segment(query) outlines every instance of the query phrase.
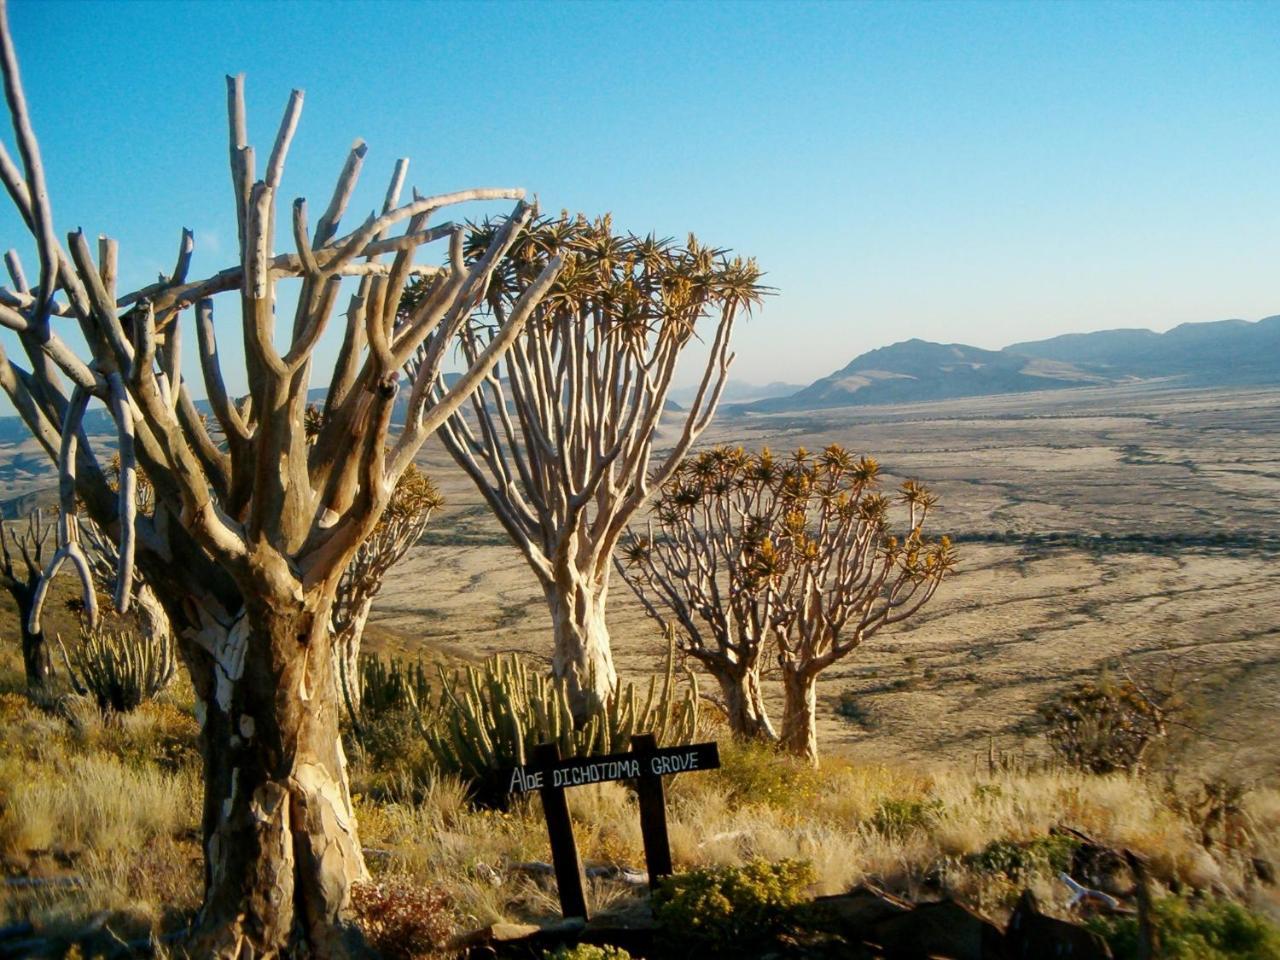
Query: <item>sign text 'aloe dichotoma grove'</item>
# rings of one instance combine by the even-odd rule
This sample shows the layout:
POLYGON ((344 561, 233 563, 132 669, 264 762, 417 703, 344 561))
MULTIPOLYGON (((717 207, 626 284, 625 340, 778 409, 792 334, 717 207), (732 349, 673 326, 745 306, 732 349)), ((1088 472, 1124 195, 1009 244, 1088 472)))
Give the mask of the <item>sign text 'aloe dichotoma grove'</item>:
POLYGON ((508 792, 518 793, 547 788, 564 788, 609 781, 636 779, 649 776, 663 776, 685 772, 718 768, 720 764, 717 746, 714 742, 660 749, 648 754, 625 753, 573 759, 549 765, 535 763, 514 767, 511 772, 508 792))

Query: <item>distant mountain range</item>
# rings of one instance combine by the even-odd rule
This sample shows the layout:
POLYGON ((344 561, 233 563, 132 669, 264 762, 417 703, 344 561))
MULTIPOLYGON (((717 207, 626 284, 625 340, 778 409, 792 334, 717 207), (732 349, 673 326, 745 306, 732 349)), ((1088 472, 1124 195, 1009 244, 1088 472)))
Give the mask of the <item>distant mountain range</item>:
POLYGON ((1255 322, 1236 320, 1182 325, 1162 334, 1148 330, 1126 329, 1064 335, 1041 341, 1017 343, 996 352, 962 344, 939 344, 914 338, 862 354, 841 369, 793 393, 731 406, 737 412, 791 411, 850 405, 900 403, 1165 379, 1187 386, 1238 386, 1280 382, 1280 315, 1255 322))
MULTIPOLYGON (((1183 324, 1163 334, 1139 328, 1064 335, 1040 341, 1016 343, 996 352, 962 344, 940 344, 914 338, 864 353, 836 372, 807 386, 777 382, 760 386, 730 379, 721 398, 727 413, 792 411, 853 405, 900 403, 1158 380, 1189 386, 1237 386, 1280 383, 1280 315, 1254 322, 1239 320, 1183 324)), ((18 416, 0 417, 0 444, 18 444, 32 441, 18 416)), ((86 427, 92 435, 114 430, 105 410, 97 407, 86 414, 86 427)), ((696 386, 671 390, 667 409, 678 409, 692 401, 696 386)), ((394 418, 402 423, 408 391, 401 391, 394 418)), ((19 460, 44 461, 32 442, 31 451, 17 454, 19 460)), ((324 388, 310 390, 310 402, 323 402, 324 388)), ((197 408, 208 413, 206 401, 197 401, 197 408)), ((457 374, 446 374, 446 383, 452 384, 457 374)))

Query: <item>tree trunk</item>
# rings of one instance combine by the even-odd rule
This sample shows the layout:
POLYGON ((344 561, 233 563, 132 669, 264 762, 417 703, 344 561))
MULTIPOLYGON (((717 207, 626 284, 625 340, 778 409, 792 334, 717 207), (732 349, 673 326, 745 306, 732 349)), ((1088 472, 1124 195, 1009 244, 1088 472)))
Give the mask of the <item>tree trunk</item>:
POLYGON ((597 586, 574 570, 563 570, 545 590, 552 618, 554 637, 552 667, 555 677, 567 679, 570 704, 576 717, 581 718, 600 708, 616 687, 617 680, 605 618, 607 583, 597 586))
POLYGON ((149 637, 172 641, 172 631, 168 615, 151 587, 143 583, 134 593, 133 604, 141 629, 149 637))
POLYGON ((20 611, 22 650, 26 683, 28 691, 43 691, 48 690, 52 676, 52 664, 49 644, 43 632, 33 634, 28 628, 28 612, 20 611))
POLYGON ((353 609, 348 610, 334 636, 334 655, 343 701, 358 717, 362 704, 362 695, 359 662, 362 638, 375 596, 369 595, 358 602, 353 609))
POLYGON ((781 744, 785 750, 804 759, 816 767, 818 763, 816 724, 816 676, 804 672, 790 671, 783 669, 784 713, 782 728, 781 744))
POLYGON ((720 686, 730 730, 736 736, 746 739, 773 741, 777 740, 777 735, 768 717, 760 687, 758 671, 750 669, 731 671, 708 666, 720 686))
POLYGON ((302 945, 307 956, 322 958, 361 956, 368 952, 350 916, 350 884, 367 876, 351 801, 338 725, 340 708, 327 610, 317 611, 295 601, 291 609, 256 603, 227 628, 215 626, 183 638, 213 653, 189 657, 197 691, 205 781, 203 828, 206 856, 206 893, 193 946, 196 955, 220 958, 273 957, 302 945))

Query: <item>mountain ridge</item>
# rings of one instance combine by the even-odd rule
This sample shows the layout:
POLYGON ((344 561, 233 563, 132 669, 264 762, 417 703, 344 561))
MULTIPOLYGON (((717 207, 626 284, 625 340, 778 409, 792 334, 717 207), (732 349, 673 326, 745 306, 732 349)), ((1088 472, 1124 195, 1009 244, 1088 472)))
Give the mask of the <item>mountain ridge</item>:
POLYGON ((731 405, 732 412, 777 412, 868 404, 904 403, 1155 380, 1173 379, 1190 386, 1223 386, 1280 383, 1280 315, 1251 322, 1237 319, 1181 324, 1163 333, 1135 328, 1064 334, 1038 341, 1017 342, 997 351, 956 343, 945 344, 914 338, 862 353, 843 367, 790 395, 731 405))

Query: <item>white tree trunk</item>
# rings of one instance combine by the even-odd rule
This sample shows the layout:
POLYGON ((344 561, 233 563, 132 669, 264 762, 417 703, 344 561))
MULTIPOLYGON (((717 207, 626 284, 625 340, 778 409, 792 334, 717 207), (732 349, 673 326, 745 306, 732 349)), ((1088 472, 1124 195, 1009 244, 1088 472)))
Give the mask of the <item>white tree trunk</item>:
POLYGON ((763 701, 758 672, 750 670, 743 670, 739 672, 718 671, 709 667, 720 687, 730 730, 736 736, 746 739, 773 741, 777 740, 777 735, 770 721, 763 701))
POLYGON ((594 584, 575 570, 565 569, 560 571, 554 583, 545 588, 552 619, 554 638, 552 665, 554 677, 567 679, 571 706, 576 717, 582 717, 601 707, 617 686, 617 680, 605 616, 608 583, 594 584))
POLYGON ((339 629, 335 632, 334 643, 335 664, 343 696, 353 713, 360 714, 362 702, 362 693, 359 666, 362 638, 375 597, 370 595, 360 600, 349 610, 339 629))

